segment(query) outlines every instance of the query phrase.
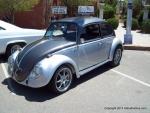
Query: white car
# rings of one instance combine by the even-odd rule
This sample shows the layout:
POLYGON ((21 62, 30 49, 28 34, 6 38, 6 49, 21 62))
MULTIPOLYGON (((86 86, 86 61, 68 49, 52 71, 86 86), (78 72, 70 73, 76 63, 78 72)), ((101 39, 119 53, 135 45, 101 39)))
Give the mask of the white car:
POLYGON ((15 51, 21 48, 27 44, 28 44, 37 40, 43 37, 46 31, 45 30, 29 29, 21 28, 17 26, 11 24, 3 21, 1 19, 0 22, 0 54, 6 54, 8 56, 11 54, 15 51))

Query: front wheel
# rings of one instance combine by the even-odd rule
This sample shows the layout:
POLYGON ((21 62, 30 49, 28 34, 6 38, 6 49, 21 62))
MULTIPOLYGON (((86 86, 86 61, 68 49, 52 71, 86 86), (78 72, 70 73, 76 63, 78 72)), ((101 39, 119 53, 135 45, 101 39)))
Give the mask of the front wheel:
POLYGON ((60 94, 66 92, 70 87, 72 83, 73 79, 73 75, 71 69, 67 66, 62 66, 58 68, 53 77, 49 85, 49 86, 52 90, 54 93, 60 94))
POLYGON ((16 51, 20 49, 26 45, 24 44, 20 44, 22 43, 18 44, 20 43, 16 44, 18 43, 10 45, 9 45, 6 50, 6 56, 8 57, 16 51))
POLYGON ((115 51, 113 56, 113 60, 110 62, 111 66, 113 66, 114 67, 119 65, 122 57, 122 48, 121 47, 117 47, 115 51))

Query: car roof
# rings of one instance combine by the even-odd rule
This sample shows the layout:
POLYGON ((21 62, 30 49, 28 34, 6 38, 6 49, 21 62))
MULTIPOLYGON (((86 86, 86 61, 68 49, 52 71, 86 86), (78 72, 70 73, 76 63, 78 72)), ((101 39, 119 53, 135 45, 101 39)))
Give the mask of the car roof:
POLYGON ((104 22, 104 20, 96 17, 72 17, 70 18, 66 18, 56 21, 59 22, 72 22, 78 24, 80 26, 84 26, 91 23, 95 23, 104 22))
POLYGON ((22 28, 19 27, 14 25, 1 20, 0 21, 0 27, 5 28, 3 29, 7 30, 20 29, 22 28))

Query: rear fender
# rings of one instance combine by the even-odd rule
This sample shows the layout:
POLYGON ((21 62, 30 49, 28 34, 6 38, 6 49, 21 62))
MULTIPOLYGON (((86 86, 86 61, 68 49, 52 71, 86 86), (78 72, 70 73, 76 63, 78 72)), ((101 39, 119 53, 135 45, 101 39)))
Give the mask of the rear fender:
POLYGON ((123 46, 121 45, 123 45, 121 40, 118 38, 114 38, 111 48, 110 53, 110 54, 109 58, 111 62, 113 59, 114 53, 117 47, 120 46, 123 48, 123 46))

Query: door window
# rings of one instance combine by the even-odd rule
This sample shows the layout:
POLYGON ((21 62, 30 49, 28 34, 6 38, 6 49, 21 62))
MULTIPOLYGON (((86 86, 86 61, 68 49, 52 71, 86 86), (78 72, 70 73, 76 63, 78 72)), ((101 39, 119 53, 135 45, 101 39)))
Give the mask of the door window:
POLYGON ((84 28, 80 36, 81 43, 85 43, 83 42, 88 41, 95 40, 93 39, 99 38, 100 34, 99 30, 100 32, 99 25, 97 24, 91 24, 93 25, 89 25, 84 28))
POLYGON ((110 36, 114 36, 115 34, 113 28, 109 25, 105 23, 104 23, 100 25, 101 30, 101 34, 102 38, 104 38, 110 36))

